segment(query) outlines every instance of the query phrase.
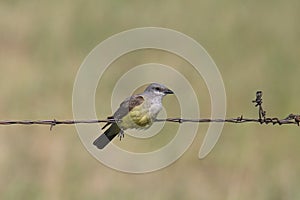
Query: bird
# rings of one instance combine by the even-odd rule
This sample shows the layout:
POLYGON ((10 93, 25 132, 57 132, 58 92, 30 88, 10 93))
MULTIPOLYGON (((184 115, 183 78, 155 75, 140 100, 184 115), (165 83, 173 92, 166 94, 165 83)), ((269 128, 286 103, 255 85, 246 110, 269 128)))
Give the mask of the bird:
POLYGON ((133 95, 127 98, 121 103, 119 107, 113 115, 107 118, 114 122, 108 122, 102 129, 102 130, 109 126, 104 133, 99 136, 93 143, 98 149, 102 149, 108 145, 118 134, 120 138, 124 137, 124 130, 129 129, 146 129, 150 127, 156 119, 157 116, 162 109, 162 101, 163 97, 169 94, 174 94, 174 92, 163 85, 158 83, 150 83, 146 88, 143 93, 133 95))

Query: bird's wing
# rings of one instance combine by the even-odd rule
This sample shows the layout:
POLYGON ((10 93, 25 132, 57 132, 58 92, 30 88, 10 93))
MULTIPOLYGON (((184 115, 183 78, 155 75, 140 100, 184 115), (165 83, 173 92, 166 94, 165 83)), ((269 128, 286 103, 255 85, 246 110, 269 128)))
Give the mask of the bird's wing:
POLYGON ((129 101, 129 111, 130 111, 135 107, 141 105, 144 101, 144 97, 143 97, 140 95, 134 95, 136 96, 132 96, 129 101))
POLYGON ((144 97, 141 95, 133 95, 133 96, 126 98, 120 105, 119 109, 115 112, 114 117, 116 119, 121 119, 125 116, 135 107, 142 104, 144 101, 144 97))

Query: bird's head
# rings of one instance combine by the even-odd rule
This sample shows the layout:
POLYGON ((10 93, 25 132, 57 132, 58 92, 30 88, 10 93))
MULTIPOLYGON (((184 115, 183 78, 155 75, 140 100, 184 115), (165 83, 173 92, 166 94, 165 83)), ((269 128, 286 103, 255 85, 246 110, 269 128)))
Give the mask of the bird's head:
POLYGON ((145 92, 149 92, 155 94, 155 95, 164 96, 168 94, 174 94, 174 92, 173 91, 169 89, 165 86, 161 84, 155 83, 153 83, 149 85, 145 90, 145 92))

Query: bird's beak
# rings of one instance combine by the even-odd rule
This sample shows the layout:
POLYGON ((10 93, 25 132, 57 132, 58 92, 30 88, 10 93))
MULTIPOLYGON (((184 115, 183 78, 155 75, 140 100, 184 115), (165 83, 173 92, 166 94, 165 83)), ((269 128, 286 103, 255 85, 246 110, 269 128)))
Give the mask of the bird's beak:
POLYGON ((168 89, 167 89, 163 92, 166 94, 174 94, 174 92, 172 90, 168 89))

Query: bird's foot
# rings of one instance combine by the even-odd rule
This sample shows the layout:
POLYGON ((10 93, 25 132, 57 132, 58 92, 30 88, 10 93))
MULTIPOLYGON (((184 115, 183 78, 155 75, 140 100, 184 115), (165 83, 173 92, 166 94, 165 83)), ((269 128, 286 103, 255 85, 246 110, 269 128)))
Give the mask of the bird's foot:
POLYGON ((124 137, 124 132, 125 131, 121 130, 118 135, 118 136, 121 142, 122 137, 123 139, 124 137))

